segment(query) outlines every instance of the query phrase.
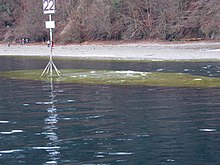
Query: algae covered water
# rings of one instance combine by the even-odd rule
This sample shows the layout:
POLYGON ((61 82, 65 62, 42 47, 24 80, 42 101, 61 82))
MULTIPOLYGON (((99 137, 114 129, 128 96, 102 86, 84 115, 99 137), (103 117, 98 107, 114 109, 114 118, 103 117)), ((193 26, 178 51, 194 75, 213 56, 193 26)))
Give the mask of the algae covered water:
MULTIPOLYGON (((215 165, 219 164, 220 144, 219 135, 220 137, 220 115, 219 111, 220 107, 220 88, 185 88, 163 87, 131 86, 103 85, 83 85, 68 83, 56 83, 21 80, 13 80, 5 78, 0 78, 0 138, 1 142, 0 147, 0 164, 46 164, 77 165, 120 164, 127 165, 152 164, 167 165, 192 164, 215 165)), ((219 63, 172 63, 172 65, 167 63, 110 63, 83 61, 73 62, 55 61, 59 68, 80 68, 151 71, 164 72, 189 72, 193 74, 214 77, 219 77, 218 70, 219 63)), ((0 70, 42 69, 48 61, 18 58, 6 58, 1 57, 0 70)))

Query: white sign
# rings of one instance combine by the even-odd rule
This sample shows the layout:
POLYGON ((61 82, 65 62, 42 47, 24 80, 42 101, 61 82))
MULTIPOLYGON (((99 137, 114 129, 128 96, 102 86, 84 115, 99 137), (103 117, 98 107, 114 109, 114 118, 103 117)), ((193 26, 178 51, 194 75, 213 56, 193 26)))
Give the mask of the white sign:
POLYGON ((45 25, 47 29, 51 29, 55 28, 55 21, 47 21, 46 20, 45 25))
POLYGON ((55 0, 43 0, 43 10, 44 14, 54 14, 55 12, 55 0))

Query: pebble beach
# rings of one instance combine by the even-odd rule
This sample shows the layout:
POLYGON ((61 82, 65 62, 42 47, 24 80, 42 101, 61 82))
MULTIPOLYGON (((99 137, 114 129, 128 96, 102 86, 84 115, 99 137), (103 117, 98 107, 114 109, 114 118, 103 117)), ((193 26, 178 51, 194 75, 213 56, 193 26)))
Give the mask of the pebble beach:
MULTIPOLYGON (((55 45, 52 51, 53 56, 78 58, 85 59, 97 59, 120 60, 181 60, 220 60, 220 42, 201 42, 179 43, 142 43, 130 43, 108 44, 90 43, 70 45, 55 45)), ((50 48, 45 44, 26 44, 28 45, 13 44, 9 46, 9 48, 7 44, 0 44, 0 55, 3 56, 7 55, 8 56, 50 56, 50 48)))

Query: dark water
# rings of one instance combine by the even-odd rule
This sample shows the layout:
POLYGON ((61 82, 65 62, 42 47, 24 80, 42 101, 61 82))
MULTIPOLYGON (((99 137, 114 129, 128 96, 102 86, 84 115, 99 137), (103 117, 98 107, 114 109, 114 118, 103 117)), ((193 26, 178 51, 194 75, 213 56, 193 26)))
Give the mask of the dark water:
MULTIPOLYGON (((180 88, 128 86, 91 86, 71 84, 52 84, 48 82, 19 81, 0 78, 0 164, 7 165, 15 165, 19 164, 28 165, 57 165, 143 165, 218 165, 220 161, 220 88, 196 89, 198 88, 180 88)), ((219 77, 218 67, 220 64, 216 63, 120 63, 72 62, 56 61, 58 68, 81 68, 104 69, 127 70, 161 71, 178 72, 188 72, 192 74, 198 74, 219 77)), ((7 58, 0 57, 0 70, 33 69, 43 68, 48 61, 7 58)))

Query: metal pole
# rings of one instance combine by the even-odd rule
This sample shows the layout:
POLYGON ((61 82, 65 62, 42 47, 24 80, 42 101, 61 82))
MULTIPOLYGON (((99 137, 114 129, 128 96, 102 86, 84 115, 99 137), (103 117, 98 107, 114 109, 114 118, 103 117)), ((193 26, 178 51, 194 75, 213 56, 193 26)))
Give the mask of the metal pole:
MULTIPOLYGON (((52 28, 50 28, 50 42, 51 54, 52 56, 52 49, 53 37, 52 28)), ((49 17, 49 21, 52 21, 52 15, 50 13, 49 17)))
MULTIPOLYGON (((53 68, 54 68, 56 73, 57 73, 58 76, 61 76, 61 73, 57 68, 53 62, 52 57, 53 41, 53 32, 52 28, 49 28, 50 36, 50 57, 49 62, 41 75, 41 78, 44 74, 45 75, 49 73, 51 78, 53 75, 53 68)), ((52 16, 53 15, 49 14, 49 21, 52 22, 52 16)))
MULTIPOLYGON (((52 28, 50 28, 50 76, 52 77, 53 72, 52 74, 53 66, 52 63, 53 65, 52 57, 52 53, 53 41, 53 37, 52 28)), ((53 15, 49 14, 49 21, 52 21, 52 16, 53 15)))

